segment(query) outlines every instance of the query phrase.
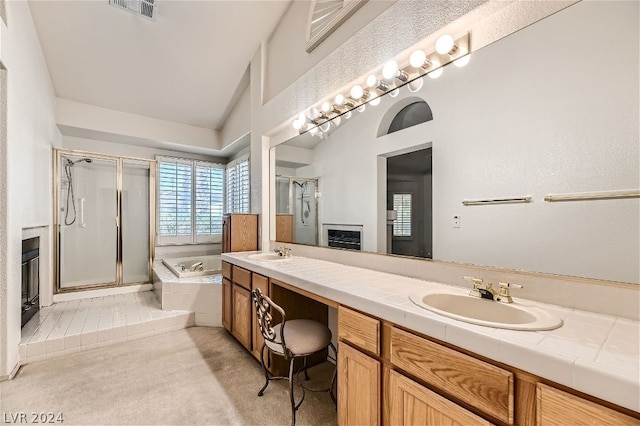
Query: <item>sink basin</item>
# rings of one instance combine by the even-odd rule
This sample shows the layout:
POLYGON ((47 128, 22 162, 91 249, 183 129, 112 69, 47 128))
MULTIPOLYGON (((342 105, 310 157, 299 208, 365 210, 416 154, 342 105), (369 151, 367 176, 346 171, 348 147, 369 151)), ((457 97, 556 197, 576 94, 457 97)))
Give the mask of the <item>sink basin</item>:
POLYGON ((447 289, 443 290, 424 291, 410 296, 411 301, 421 307, 441 315, 466 322, 484 326, 516 330, 550 330, 560 327, 563 323, 561 318, 554 314, 538 307, 517 302, 506 304, 470 296, 467 289, 447 289))
POLYGON ((286 257, 277 255, 279 254, 273 253, 259 253, 257 254, 252 254, 247 257, 247 259, 251 260, 260 261, 273 262, 277 262, 286 261, 292 259, 292 257, 286 257))

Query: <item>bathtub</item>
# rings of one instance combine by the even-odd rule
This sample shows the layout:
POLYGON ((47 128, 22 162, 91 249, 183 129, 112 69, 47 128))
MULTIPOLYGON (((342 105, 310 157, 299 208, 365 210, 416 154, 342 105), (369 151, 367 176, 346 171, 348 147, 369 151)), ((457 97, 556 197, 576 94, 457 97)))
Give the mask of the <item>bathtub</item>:
POLYGON ((206 256, 201 256, 184 258, 170 258, 162 259, 162 263, 179 278, 199 276, 217 274, 221 273, 221 259, 220 255, 210 255, 206 256), (190 271, 191 266, 199 262, 203 262, 203 270, 190 271), (183 271, 180 265, 184 265, 185 269, 183 271))

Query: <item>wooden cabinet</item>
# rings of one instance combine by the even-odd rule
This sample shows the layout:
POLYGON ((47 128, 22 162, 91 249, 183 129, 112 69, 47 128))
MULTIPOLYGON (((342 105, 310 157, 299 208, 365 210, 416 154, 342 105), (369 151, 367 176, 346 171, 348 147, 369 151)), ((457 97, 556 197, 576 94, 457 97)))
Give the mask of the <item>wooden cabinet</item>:
POLYGON ((294 236, 293 215, 289 214, 277 214, 276 217, 276 241, 286 243, 294 243, 294 236))
POLYGON ((508 424, 513 424, 514 418, 514 382, 513 373, 400 329, 392 328, 390 339, 390 351, 392 364, 434 388, 473 407, 486 414, 508 424))
POLYGON ((222 284, 222 323, 225 329, 231 332, 232 328, 232 296, 231 291, 232 285, 230 280, 223 277, 222 284))
POLYGON ((236 284, 232 286, 233 311, 232 326, 232 333, 241 344, 246 348, 251 351, 252 347, 251 322, 251 304, 251 296, 250 291, 236 284))
POLYGON ((568 393, 544 384, 538 382, 536 393, 536 423, 538 426, 591 425, 615 426, 634 425, 639 425, 640 421, 631 417, 603 406, 568 393))
POLYGON ((358 351, 345 344, 340 343, 338 353, 338 424, 343 425, 380 425, 380 392, 381 384, 380 375, 381 365, 379 361, 358 351))
MULTIPOLYGON (((257 321, 257 314, 255 304, 251 300, 252 341, 252 353, 259 361, 262 355, 260 354, 264 340, 257 321)), ((268 278, 254 272, 252 275, 252 290, 259 288, 263 294, 269 296, 269 289, 268 278)))
POLYGON ((446 425, 450 426, 463 425, 490 425, 491 423, 452 402, 423 386, 394 371, 387 368, 385 372, 385 407, 384 412, 385 424, 394 425, 446 425))
POLYGON ((225 252, 251 251, 258 250, 258 215, 252 214, 225 214, 223 221, 222 251, 225 252))
POLYGON ((340 340, 348 342, 363 350, 367 351, 376 355, 380 355, 380 322, 379 320, 340 305, 338 309, 338 335, 340 340))

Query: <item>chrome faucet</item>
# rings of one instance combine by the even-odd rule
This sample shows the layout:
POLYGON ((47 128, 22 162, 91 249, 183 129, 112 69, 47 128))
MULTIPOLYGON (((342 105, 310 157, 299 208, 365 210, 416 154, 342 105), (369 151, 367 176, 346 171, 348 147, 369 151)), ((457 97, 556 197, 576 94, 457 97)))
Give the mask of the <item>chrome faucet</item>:
POLYGON ((283 257, 290 257, 291 255, 291 249, 284 246, 282 246, 274 249, 274 252, 283 257))
POLYGON ((190 266, 190 271, 193 272, 197 270, 198 271, 203 271, 204 268, 203 263, 204 262, 197 262, 190 266))
POLYGON ((464 279, 473 282, 473 288, 469 294, 470 296, 492 300, 506 304, 513 303, 513 300, 509 292, 509 287, 518 288, 523 288, 523 286, 518 284, 499 282, 499 288, 497 292, 491 283, 483 284, 483 279, 469 276, 465 276, 464 279))

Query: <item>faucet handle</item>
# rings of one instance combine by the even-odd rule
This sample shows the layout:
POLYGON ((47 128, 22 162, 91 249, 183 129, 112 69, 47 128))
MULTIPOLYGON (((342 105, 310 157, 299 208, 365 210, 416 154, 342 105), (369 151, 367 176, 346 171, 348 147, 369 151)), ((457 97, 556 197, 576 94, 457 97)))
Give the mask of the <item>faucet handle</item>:
POLYGON ((473 289, 471 290, 469 295, 472 296, 480 298, 482 296, 479 290, 483 282, 483 279, 469 276, 464 276, 463 279, 468 281, 472 281, 473 283, 473 289))
POLYGON ((496 301, 504 303, 513 303, 513 301, 508 288, 514 287, 512 288, 518 288, 520 289, 524 287, 518 284, 502 282, 499 282, 499 292, 496 301))

